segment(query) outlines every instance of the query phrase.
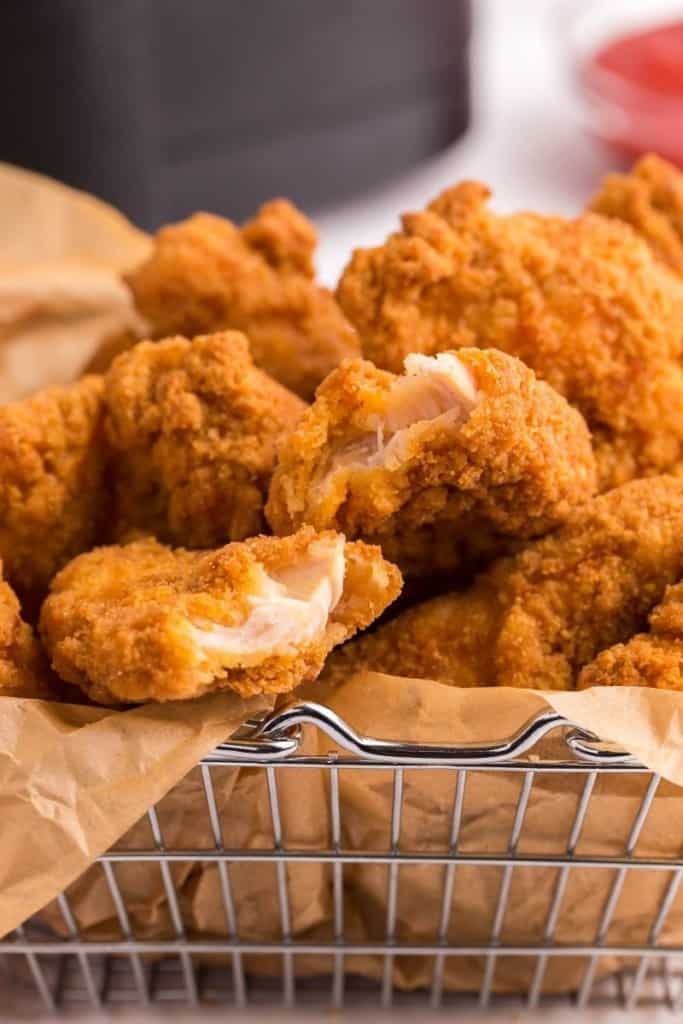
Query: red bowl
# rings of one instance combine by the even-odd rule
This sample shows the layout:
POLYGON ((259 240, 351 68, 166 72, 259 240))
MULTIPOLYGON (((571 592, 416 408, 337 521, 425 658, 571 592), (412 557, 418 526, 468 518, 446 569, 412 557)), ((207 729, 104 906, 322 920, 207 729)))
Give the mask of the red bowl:
POLYGON ((574 4, 564 23, 564 38, 570 42, 573 81, 582 105, 584 125, 590 133, 619 153, 632 158, 647 152, 656 152, 683 167, 683 4, 671 2, 614 0, 600 0, 594 3, 574 4))

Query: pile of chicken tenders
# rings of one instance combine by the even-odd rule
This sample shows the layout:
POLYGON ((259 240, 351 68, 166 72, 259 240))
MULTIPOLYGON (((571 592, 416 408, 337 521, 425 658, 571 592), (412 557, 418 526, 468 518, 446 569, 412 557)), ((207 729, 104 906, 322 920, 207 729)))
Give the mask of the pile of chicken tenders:
POLYGON ((159 231, 149 259, 125 278, 147 334, 109 339, 82 380, 0 408, 0 691, 5 695, 119 704, 186 699, 228 687, 241 695, 286 693, 319 677, 333 683, 363 668, 456 685, 575 689, 599 684, 683 688, 683 174, 651 155, 626 175, 611 175, 579 217, 493 213, 486 186, 466 181, 440 195, 423 211, 403 214, 401 229, 376 248, 355 251, 334 294, 315 284, 313 263, 316 235, 311 223, 284 199, 268 203, 243 227, 204 213, 159 231))

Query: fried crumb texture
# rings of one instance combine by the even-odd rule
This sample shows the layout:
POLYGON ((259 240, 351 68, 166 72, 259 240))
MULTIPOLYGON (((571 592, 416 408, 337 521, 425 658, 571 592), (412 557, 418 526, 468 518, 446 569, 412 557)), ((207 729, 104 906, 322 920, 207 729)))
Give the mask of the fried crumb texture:
POLYGON ((661 603, 654 608, 649 617, 649 631, 637 635, 624 644, 617 644, 600 653, 597 658, 583 669, 578 679, 578 687, 582 689, 597 685, 640 686, 662 689, 683 690, 683 581, 667 589, 661 603))
POLYGON ((5 577, 24 599, 34 601, 42 599, 52 575, 72 558, 97 543, 107 503, 104 477, 106 458, 103 436, 103 385, 100 377, 89 376, 68 387, 44 390, 29 398, 0 407, 0 557, 3 561, 5 577))
POLYGON ((380 367, 400 374, 406 355, 416 352, 428 355, 463 347, 496 348, 519 358, 582 412, 593 435, 602 491, 637 477, 671 471, 683 461, 683 366, 681 360, 683 285, 628 225, 590 212, 574 220, 530 213, 501 216, 488 210, 489 189, 477 182, 465 182, 441 194, 423 211, 403 215, 402 229, 377 248, 356 250, 340 281, 336 294, 343 310, 360 334, 364 356, 380 367))
POLYGON ((2 579, 0 573, 0 696, 52 699, 57 699, 58 689, 50 671, 48 661, 34 632, 33 628, 22 619, 19 601, 10 586, 2 579))
POLYGON ((520 361, 495 350, 464 349, 431 357, 416 354, 407 356, 402 376, 378 369, 364 360, 347 361, 326 379, 296 430, 281 443, 266 513, 273 531, 284 536, 306 523, 318 529, 334 529, 381 545, 385 555, 412 574, 457 568, 475 553, 500 551, 506 538, 527 538, 544 534, 566 520, 575 507, 592 496, 596 488, 596 470, 589 432, 580 414, 520 361))
POLYGON ((150 257, 126 278, 139 311, 147 320, 155 337, 179 334, 187 337, 227 329, 241 330, 249 337, 254 363, 303 398, 310 398, 319 382, 344 358, 360 352, 356 334, 344 317, 331 292, 314 283, 313 256, 317 239, 313 224, 289 202, 279 198, 264 205, 253 219, 241 227, 216 215, 201 212, 180 223, 164 227, 157 234, 150 257))
POLYGON ((631 225, 647 243, 655 255, 679 275, 683 276, 683 172, 654 153, 639 159, 629 174, 611 174, 605 177, 589 208, 602 215, 631 225))
POLYGON ((436 679, 455 686, 511 686, 541 689, 574 690, 580 671, 602 651, 625 642, 642 629, 652 608, 660 602, 668 586, 683 577, 683 480, 667 476, 634 481, 588 502, 566 526, 549 536, 532 543, 518 555, 500 560, 478 578, 468 591, 453 593, 420 604, 330 656, 322 679, 335 684, 362 667, 410 677, 436 679))
POLYGON ((151 532, 162 541, 187 547, 215 547, 261 533, 265 527, 264 508, 274 463, 276 441, 295 426, 306 406, 298 397, 253 365, 246 338, 238 332, 224 332, 188 340, 180 337, 141 343, 117 358, 105 377, 106 435, 112 454, 110 475, 114 488, 116 505, 114 539, 119 539, 133 529, 151 532))
POLYGON ((243 696, 286 692, 318 675, 330 650, 372 622, 401 591, 401 573, 375 548, 359 542, 346 542, 342 535, 305 528, 288 538, 258 537, 211 551, 172 550, 151 539, 94 550, 76 559, 57 576, 42 611, 40 629, 55 670, 66 681, 80 686, 93 701, 105 704, 186 699, 228 687, 243 696))

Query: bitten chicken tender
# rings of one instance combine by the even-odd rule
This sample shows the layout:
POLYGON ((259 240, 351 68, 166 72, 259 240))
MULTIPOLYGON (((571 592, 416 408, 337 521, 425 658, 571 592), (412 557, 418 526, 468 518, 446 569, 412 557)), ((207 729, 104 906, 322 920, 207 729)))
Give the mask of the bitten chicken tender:
POLYGON ((19 602, 14 592, 0 577, 0 698, 5 696, 50 699, 57 696, 56 688, 51 685, 51 675, 47 659, 31 626, 22 620, 19 602))
POLYGON ((95 550, 76 559, 57 576, 41 613, 41 631, 55 670, 65 680, 81 687, 91 699, 103 704, 186 699, 217 689, 230 688, 242 695, 285 692, 317 676, 329 651, 375 619, 401 590, 400 572, 382 557, 379 549, 357 542, 348 544, 340 534, 303 529, 289 538, 258 537, 213 551, 172 550, 151 539, 95 550))
POLYGON ((32 602, 43 598, 51 576, 72 558, 97 542, 106 506, 104 475, 106 459, 103 438, 103 387, 101 377, 86 377, 70 387, 45 390, 29 398, 0 408, 0 553, 6 577, 22 599, 32 602))
POLYGON ((604 649, 628 639, 645 624, 648 613, 661 599, 667 586, 683 577, 683 481, 673 476, 636 480, 585 504, 571 522, 552 535, 533 543, 516 556, 499 560, 466 592, 446 595, 418 605, 332 656, 322 678, 333 683, 362 667, 409 677, 432 678, 457 686, 515 686, 542 689, 574 689, 579 671, 604 649))
POLYGON ((683 690, 683 581, 667 589, 662 602, 652 612, 649 618, 650 631, 633 637, 628 643, 615 645, 600 653, 597 658, 583 669, 578 680, 578 687, 582 689, 596 685, 640 686, 664 689, 683 690))
POLYGON ((658 258, 667 264, 678 274, 683 276, 683 174, 674 166, 657 155, 650 154, 638 161, 629 174, 611 174, 604 179, 599 190, 590 203, 590 209, 604 216, 630 224, 647 243, 658 258))
POLYGON ((398 377, 362 360, 346 362, 325 380, 299 426, 281 445, 266 512, 274 532, 287 535, 305 522, 319 529, 333 529, 380 544, 385 555, 412 574, 455 568, 483 548, 500 553, 506 538, 526 538, 544 534, 566 520, 574 506, 591 497, 596 488, 595 466, 589 432, 580 414, 520 361, 494 350, 464 349, 431 357, 415 354, 405 358, 405 373, 398 377))
POLYGON ((467 181, 438 197, 425 211, 402 216, 403 229, 379 248, 355 251, 336 292, 343 310, 360 333, 364 355, 380 367, 398 373, 411 351, 429 355, 466 346, 496 348, 518 357, 582 412, 593 434, 602 491, 635 477, 670 471, 683 460, 683 365, 680 354, 683 331, 683 284, 658 260, 629 226, 590 213, 573 221, 527 213, 499 217, 487 209, 488 188, 467 181))
POLYGON ((111 474, 117 498, 117 540, 132 527, 148 531, 165 542, 188 547, 215 547, 261 533, 265 524, 263 511, 275 458, 275 440, 293 428, 306 407, 301 400, 253 365, 246 337, 236 332, 226 332, 187 340, 181 337, 140 344, 117 358, 106 376, 106 436, 113 453, 111 474))
POLYGON ((158 233, 150 258, 126 278, 138 309, 150 324, 154 336, 202 334, 225 329, 242 330, 248 335, 254 362, 300 396, 310 399, 318 383, 344 358, 358 354, 360 343, 329 291, 314 284, 313 255, 317 237, 311 223, 286 200, 276 200, 263 206, 254 219, 240 228, 226 219, 201 212, 178 224, 167 226, 158 233))

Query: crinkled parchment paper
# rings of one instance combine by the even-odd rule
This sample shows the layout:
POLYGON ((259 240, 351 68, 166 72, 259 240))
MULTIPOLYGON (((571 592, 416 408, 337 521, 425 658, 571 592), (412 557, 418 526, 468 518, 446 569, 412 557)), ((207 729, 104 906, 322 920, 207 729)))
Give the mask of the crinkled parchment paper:
MULTIPOLYGON (((200 779, 190 766, 241 720, 248 710, 227 696, 118 713, 7 700, 1 704, 0 767, 5 807, 0 895, 0 921, 4 932, 55 895, 111 843, 138 849, 152 846, 147 822, 132 823, 155 800, 168 849, 215 848, 200 779)), ((642 689, 601 688, 579 693, 545 693, 500 689, 457 689, 433 682, 360 673, 332 691, 309 685, 304 694, 329 705, 363 734, 409 742, 464 742, 503 739, 548 704, 580 725, 630 750, 664 778, 635 851, 638 856, 679 857, 683 833, 683 696, 674 693, 642 689)), ((458 851, 505 854, 522 781, 520 773, 468 771, 458 851)), ((263 769, 217 767, 212 771, 226 849, 273 849, 268 789, 263 769)), ((456 774, 451 771, 405 769, 400 850, 446 854, 456 774)), ((350 851, 388 851, 392 795, 391 770, 340 771, 342 847, 350 851)), ((647 783, 642 774, 606 774, 597 780, 577 850, 578 856, 621 857, 647 783)), ((569 772, 535 776, 518 851, 520 857, 563 854, 586 776, 569 772)), ((306 851, 330 848, 329 780, 322 768, 277 770, 285 847, 306 851)), ((475 947, 488 945, 502 874, 501 866, 464 864, 457 866, 447 935, 455 942, 475 947)), ((438 934, 445 866, 419 863, 400 867, 395 935, 398 943, 434 943, 438 934)), ((272 942, 281 936, 275 864, 234 862, 229 867, 241 939, 272 942)), ((288 863, 287 872, 292 934, 295 940, 333 941, 333 879, 329 863, 288 863)), ((344 925, 347 942, 367 944, 385 939, 388 866, 368 863, 344 866, 344 925)), ((513 871, 501 943, 540 944, 559 869, 518 865, 513 871)), ((615 871, 576 866, 569 871, 555 938, 565 944, 592 944, 615 871)), ((173 865, 174 881, 189 935, 219 938, 227 935, 217 864, 184 862, 173 865)), ((157 939, 174 935, 158 865, 128 862, 115 866, 137 938, 157 939)), ((627 872, 606 944, 643 943, 671 872, 639 868, 627 872)), ((120 938, 118 922, 101 867, 94 865, 69 887, 70 904, 82 929, 91 938, 120 938)), ((543 984, 547 991, 569 990, 579 984, 587 958, 549 957, 543 984)), ((473 955, 446 958, 444 982, 448 988, 477 989, 482 978, 483 958, 473 955)), ((494 988, 510 992, 530 984, 535 960, 499 956, 494 988)), ((430 983, 434 966, 432 957, 396 956, 393 971, 396 985, 411 988, 430 983)), ((675 899, 660 941, 683 943, 683 902, 675 899)), ((347 956, 345 970, 370 977, 382 976, 381 957, 347 956)), ((331 956, 295 956, 297 975, 327 973, 332 967, 331 956)), ((249 973, 278 974, 280 958, 248 954, 243 959, 249 973)), ((325 755, 334 745, 324 736, 308 728, 302 750, 325 755)), ((545 739, 537 753, 555 758, 567 756, 559 737, 545 739)), ((64 928, 58 909, 52 905, 43 916, 58 932, 64 928)), ((619 960, 605 956, 599 970, 614 970, 619 960)))
POLYGON ((0 403, 20 398, 40 388, 68 383, 82 371, 103 341, 131 330, 136 335, 145 330, 119 275, 147 257, 150 239, 106 203, 37 174, 0 162, 0 403))

